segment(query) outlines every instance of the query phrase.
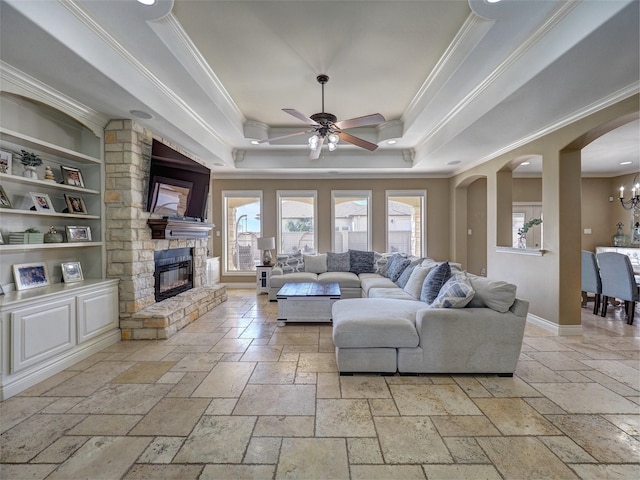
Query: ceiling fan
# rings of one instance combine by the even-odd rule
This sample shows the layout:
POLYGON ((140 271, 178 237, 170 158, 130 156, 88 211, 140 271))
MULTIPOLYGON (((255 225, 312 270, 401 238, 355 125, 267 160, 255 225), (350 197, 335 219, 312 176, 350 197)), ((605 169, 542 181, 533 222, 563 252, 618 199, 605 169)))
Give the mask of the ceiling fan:
POLYGON ((337 143, 341 140, 371 151, 377 150, 377 145, 343 131, 351 128, 374 125, 384 122, 385 118, 378 113, 337 122, 337 116, 324 111, 324 86, 330 78, 323 73, 315 77, 322 87, 322 112, 314 114, 309 117, 294 109, 290 108, 281 109, 285 112, 309 124, 310 128, 306 130, 291 134, 261 140, 256 143, 264 143, 314 132, 313 136, 309 140, 309 146, 311 150, 310 159, 314 160, 318 158, 325 140, 328 141, 330 151, 335 150, 337 143))

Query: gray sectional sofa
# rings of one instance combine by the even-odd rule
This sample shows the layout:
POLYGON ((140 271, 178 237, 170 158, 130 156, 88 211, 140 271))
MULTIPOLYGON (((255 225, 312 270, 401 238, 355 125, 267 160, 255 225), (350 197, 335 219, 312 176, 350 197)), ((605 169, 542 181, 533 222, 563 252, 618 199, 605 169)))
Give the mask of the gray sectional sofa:
MULTIPOLYGON (((516 298, 516 286, 507 282, 491 280, 462 271, 459 264, 436 262, 430 259, 402 259, 376 254, 373 267, 367 272, 314 272, 319 269, 311 265, 311 272, 291 271, 284 273, 288 265, 281 263, 271 274, 269 296, 274 299, 280 287, 288 282, 339 282, 343 297, 333 305, 333 338, 338 368, 341 373, 474 373, 512 375, 516 368, 521 349, 529 306, 527 301, 516 298)), ((307 265, 324 260, 305 258, 307 265)))

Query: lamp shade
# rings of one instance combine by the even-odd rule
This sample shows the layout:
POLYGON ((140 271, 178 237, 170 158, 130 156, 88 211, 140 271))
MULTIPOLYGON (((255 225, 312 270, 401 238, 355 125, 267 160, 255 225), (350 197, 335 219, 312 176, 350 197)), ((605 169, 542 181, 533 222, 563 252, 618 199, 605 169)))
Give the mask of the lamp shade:
POLYGON ((275 237, 260 237, 257 241, 257 245, 259 250, 267 250, 274 249, 275 247, 275 237))

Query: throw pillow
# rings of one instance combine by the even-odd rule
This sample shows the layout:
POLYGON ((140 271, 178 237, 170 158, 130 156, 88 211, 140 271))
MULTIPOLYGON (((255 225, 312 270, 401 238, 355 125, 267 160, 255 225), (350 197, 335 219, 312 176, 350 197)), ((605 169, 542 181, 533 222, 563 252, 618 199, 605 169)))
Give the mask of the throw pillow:
POLYGON ((408 265, 410 266, 406 267, 396 282, 395 282, 398 286, 399 287, 404 289, 413 271, 417 266, 415 265, 408 265))
POLYGON ((404 291, 408 293, 415 298, 419 300, 424 281, 427 275, 433 267, 416 266, 413 270, 407 283, 404 288, 404 291))
POLYGON ((394 282, 396 282, 402 273, 410 263, 410 259, 399 257, 394 260, 388 271, 388 278, 394 282))
POLYGON ((436 308, 463 308, 471 301, 475 293, 465 272, 455 272, 440 290, 436 298, 430 306, 436 308))
POLYGON ((436 298, 441 288, 451 276, 451 271, 448 262, 443 262, 431 270, 426 277, 423 284, 420 296, 420 300, 430 305, 436 298))
POLYGON ((302 253, 298 252, 293 254, 277 254, 277 266, 281 268, 283 272, 283 274, 292 273, 304 272, 305 271, 303 258, 302 253))
POLYGON ((369 251, 349 250, 349 271, 356 274, 365 273, 374 273, 374 251, 369 251))
POLYGON ((320 254, 318 255, 303 255, 303 258, 306 272, 314 273, 318 274, 327 272, 327 254, 320 254))
POLYGON ((476 293, 469 304, 469 307, 487 307, 499 312, 504 313, 508 311, 515 301, 516 295, 516 285, 502 281, 493 281, 483 277, 469 274, 468 277, 476 293))
POLYGON ((332 272, 349 272, 350 268, 349 261, 350 256, 348 252, 341 253, 327 252, 327 271, 332 272))
POLYGON ((374 252, 374 273, 377 273, 381 275, 386 276, 382 271, 386 272, 386 266, 388 262, 391 258, 393 254, 389 253, 382 253, 374 252))

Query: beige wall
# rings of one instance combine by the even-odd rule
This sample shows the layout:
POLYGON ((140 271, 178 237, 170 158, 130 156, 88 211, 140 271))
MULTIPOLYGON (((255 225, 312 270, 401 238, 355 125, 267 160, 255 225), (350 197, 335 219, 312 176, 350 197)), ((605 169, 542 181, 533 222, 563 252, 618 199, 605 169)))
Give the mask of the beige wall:
MULTIPOLYGON (((331 190, 372 190, 372 233, 373 251, 386 252, 386 218, 385 190, 422 189, 427 190, 426 209, 427 224, 426 241, 427 255, 437 260, 449 260, 449 210, 448 205, 449 179, 408 178, 384 179, 226 179, 215 178, 215 173, 212 183, 213 222, 219 231, 222 224, 222 191, 231 190, 259 190, 263 192, 263 236, 276 236, 277 213, 276 190, 318 190, 317 220, 318 236, 318 252, 331 251, 331 190)), ((222 282, 228 283, 253 281, 252 275, 231 275, 220 278, 222 282)), ((213 256, 222 256, 222 232, 219 238, 214 232, 213 241, 213 256)))
MULTIPOLYGON (((487 177, 487 277, 513 282, 518 286, 518 296, 530 301, 530 314, 558 327, 559 334, 565 331, 576 332, 570 328, 580 324, 580 251, 582 244, 582 223, 581 219, 582 199, 579 157, 580 149, 609 130, 636 118, 639 107, 639 95, 634 95, 587 117, 456 176, 452 179, 453 189, 466 184, 469 178, 487 177), (511 186, 503 189, 498 181, 503 179, 502 170, 510 167, 514 160, 528 155, 540 155, 543 160, 542 195, 544 222, 544 256, 521 255, 516 252, 504 253, 496 249, 499 228, 508 228, 506 222, 498 222, 499 190, 510 192, 511 186)), ((466 202, 453 202, 452 223, 467 217, 466 202)), ((467 242, 466 237, 454 237, 453 242, 467 242)), ((460 252, 461 248, 457 245, 452 245, 452 252, 460 252)), ((608 204, 608 193, 605 198, 608 204)))
POLYGON ((469 185, 467 192, 467 225, 472 234, 468 236, 467 253, 467 269, 470 273, 481 275, 484 269, 486 274, 487 258, 487 183, 486 178, 480 178, 469 185))

